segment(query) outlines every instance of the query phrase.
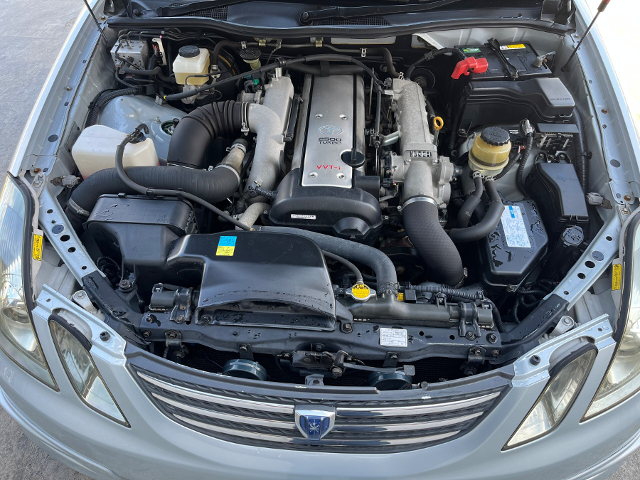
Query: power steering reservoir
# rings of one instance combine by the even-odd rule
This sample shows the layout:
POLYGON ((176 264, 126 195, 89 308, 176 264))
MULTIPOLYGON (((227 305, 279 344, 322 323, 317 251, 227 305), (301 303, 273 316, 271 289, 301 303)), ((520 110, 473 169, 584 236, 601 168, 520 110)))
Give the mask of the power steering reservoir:
POLYGON ((472 171, 477 171, 486 176, 494 176, 499 174, 504 168, 508 162, 511 148, 511 144, 509 132, 502 128, 498 127, 488 127, 483 130, 480 135, 476 137, 469 153, 469 158, 468 162, 472 171))

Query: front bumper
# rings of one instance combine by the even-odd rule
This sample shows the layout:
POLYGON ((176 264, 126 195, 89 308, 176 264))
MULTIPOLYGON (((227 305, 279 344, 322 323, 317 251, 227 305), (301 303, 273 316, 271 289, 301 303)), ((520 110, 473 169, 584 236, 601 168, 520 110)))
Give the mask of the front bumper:
POLYGON ((607 478, 640 443, 640 397, 636 396, 608 412, 587 422, 580 421, 606 370, 615 346, 607 318, 602 317, 574 330, 570 336, 592 338, 599 351, 590 375, 573 407, 559 427, 542 439, 505 452, 500 450, 537 399, 548 379, 548 358, 567 338, 551 340, 515 363, 511 389, 481 423, 466 435, 448 442, 419 450, 389 454, 348 454, 282 450, 230 443, 198 433, 174 422, 161 413, 142 390, 127 368, 123 340, 113 331, 108 342, 99 341, 99 334, 108 327, 45 286, 33 315, 42 347, 61 391, 56 392, 33 379, 0 352, 0 404, 16 419, 31 438, 49 453, 73 468, 95 478, 153 479, 158 480, 179 478, 256 479, 342 478, 357 479, 469 479, 576 479, 607 478), (92 332, 92 356, 103 377, 130 424, 130 428, 119 425, 89 409, 75 394, 58 359, 46 321, 53 311, 72 315, 89 326, 92 332), (542 363, 533 367, 527 356, 539 355, 542 363))

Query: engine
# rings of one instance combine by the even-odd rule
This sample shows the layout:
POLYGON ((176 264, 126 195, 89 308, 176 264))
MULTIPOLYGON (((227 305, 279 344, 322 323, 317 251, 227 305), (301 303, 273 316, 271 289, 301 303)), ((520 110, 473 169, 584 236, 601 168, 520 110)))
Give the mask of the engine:
POLYGON ((387 48, 363 48, 359 56, 335 46, 315 56, 318 44, 221 40, 214 48, 201 43, 198 35, 148 39, 131 31, 111 48, 115 78, 131 86, 103 92, 95 99, 71 151, 81 182, 62 203, 101 272, 88 275, 83 288, 112 324, 149 351, 186 365, 202 367, 202 358, 214 358, 208 368, 219 373, 294 383, 312 375, 342 385, 368 384, 382 389, 381 374, 393 389, 433 379, 429 362, 451 361, 451 369, 435 378, 456 378, 492 368, 509 356, 506 338, 512 343, 532 333, 518 327, 526 316, 544 315, 546 299, 586 246, 590 221, 585 196, 587 189, 584 140, 571 93, 544 63, 534 68, 537 52, 527 43, 518 53, 520 76, 514 81, 500 58, 478 45, 419 50, 409 40, 387 48), (238 368, 238 358, 251 363, 252 368, 238 368))

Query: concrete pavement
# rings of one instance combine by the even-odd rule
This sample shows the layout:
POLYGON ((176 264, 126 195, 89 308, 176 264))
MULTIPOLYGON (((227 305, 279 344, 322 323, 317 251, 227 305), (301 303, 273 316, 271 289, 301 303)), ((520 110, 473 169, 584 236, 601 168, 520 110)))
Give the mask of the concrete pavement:
MULTIPOLYGON (((4 181, 4 174, 41 87, 66 37, 83 5, 82 0, 22 0, 18 1, 0 0, 0 86, 0 133, 0 180, 4 181)), ((80 480, 88 478, 62 465, 31 443, 7 413, 0 409, 0 477, 4 480, 48 480, 59 479, 80 480)), ((629 9, 638 9, 637 3, 632 0, 620 0, 612 3, 602 19, 602 31, 614 61, 622 62, 620 45, 637 44, 640 40, 635 22, 639 15, 629 15, 629 9)), ((618 73, 629 102, 636 115, 640 110, 640 92, 636 76, 625 70, 618 73)), ((632 456, 611 480, 631 480, 640 478, 640 452, 632 456)), ((588 0, 596 6, 600 0, 588 0)))

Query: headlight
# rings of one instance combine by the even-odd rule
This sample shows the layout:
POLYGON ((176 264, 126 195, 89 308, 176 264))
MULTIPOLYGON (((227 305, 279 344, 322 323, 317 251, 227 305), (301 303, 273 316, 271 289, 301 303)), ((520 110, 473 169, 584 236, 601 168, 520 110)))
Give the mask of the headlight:
POLYGON ((637 262, 640 257, 640 215, 636 215, 631 222, 625 241, 626 246, 624 274, 624 285, 622 303, 621 320, 626 322, 624 329, 621 333, 617 349, 601 384, 583 418, 586 420, 606 411, 627 399, 640 390, 640 269, 637 262))
POLYGON ((93 361, 89 352, 91 345, 85 337, 66 322, 63 318, 53 314, 50 318, 50 328, 56 349, 71 383, 79 397, 92 409, 118 423, 129 426, 126 420, 106 386, 93 361))
POLYGON ((26 235, 30 222, 31 212, 27 212, 27 198, 20 189, 16 181, 11 176, 7 176, 0 201, 0 347, 13 361, 39 380, 52 388, 58 389, 51 374, 31 321, 28 302, 30 301, 29 280, 25 273, 30 271, 30 254, 32 238, 26 235))
POLYGON ((505 446, 504 450, 518 446, 544 436, 554 429, 564 418, 580 391, 596 356, 595 346, 589 345, 586 352, 582 349, 577 353, 577 357, 562 366, 558 365, 552 368, 550 372, 551 378, 537 402, 505 446))

